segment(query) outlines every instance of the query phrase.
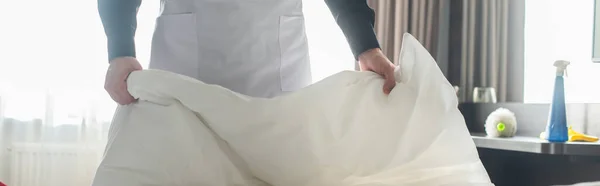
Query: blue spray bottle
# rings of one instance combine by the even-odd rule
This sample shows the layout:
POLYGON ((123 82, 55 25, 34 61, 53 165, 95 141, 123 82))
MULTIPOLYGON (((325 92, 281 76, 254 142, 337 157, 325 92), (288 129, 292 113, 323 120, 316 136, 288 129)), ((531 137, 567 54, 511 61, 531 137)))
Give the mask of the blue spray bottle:
POLYGON ((568 130, 567 125, 566 110, 564 84, 564 80, 563 76, 566 75, 566 69, 570 62, 562 60, 558 60, 553 64, 556 68, 556 75, 555 80, 553 97, 550 110, 548 123, 545 132, 547 140, 551 142, 566 142, 568 139, 568 130))

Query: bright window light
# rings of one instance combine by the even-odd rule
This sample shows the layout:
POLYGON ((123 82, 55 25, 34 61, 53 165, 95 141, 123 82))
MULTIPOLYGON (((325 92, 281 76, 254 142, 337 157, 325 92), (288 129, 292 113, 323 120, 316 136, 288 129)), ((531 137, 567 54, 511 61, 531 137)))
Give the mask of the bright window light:
POLYGON ((600 64, 591 62, 594 4, 594 0, 526 0, 525 32, 525 78, 524 101, 528 103, 549 103, 552 98, 554 84, 555 70, 553 62, 560 59, 568 60, 572 63, 568 68, 568 75, 565 79, 565 90, 567 102, 600 102, 600 64))

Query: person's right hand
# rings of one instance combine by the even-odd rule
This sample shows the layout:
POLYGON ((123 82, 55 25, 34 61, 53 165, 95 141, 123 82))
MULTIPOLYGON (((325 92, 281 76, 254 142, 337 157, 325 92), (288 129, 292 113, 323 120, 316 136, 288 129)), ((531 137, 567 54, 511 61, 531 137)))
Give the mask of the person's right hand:
POLYGON ((133 57, 119 57, 110 61, 110 65, 107 71, 105 79, 105 83, 104 88, 109 94, 113 100, 122 105, 126 105, 134 102, 135 98, 132 97, 128 91, 127 86, 126 80, 130 73, 137 70, 142 70, 141 66, 137 59, 133 57))

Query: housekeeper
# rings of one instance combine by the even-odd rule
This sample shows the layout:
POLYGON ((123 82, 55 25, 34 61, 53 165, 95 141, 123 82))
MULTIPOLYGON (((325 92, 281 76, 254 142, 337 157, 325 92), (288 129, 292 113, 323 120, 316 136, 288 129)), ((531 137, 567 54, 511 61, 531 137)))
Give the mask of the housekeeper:
MULTIPOLYGON (((149 68, 169 71, 195 78, 209 84, 216 84, 240 93, 256 97, 271 97, 302 88, 311 83, 311 76, 307 41, 301 0, 161 0, 161 12, 156 22, 156 26, 152 41, 151 56, 149 68)), ((128 92, 125 80, 130 72, 143 69, 136 58, 134 40, 137 12, 142 0, 98 0, 99 13, 107 36, 110 67, 106 73, 105 88, 113 99, 123 105, 131 103, 135 100, 128 92)), ((382 52, 373 30, 374 20, 374 11, 367 5, 366 0, 325 0, 348 42, 355 57, 360 63, 361 69, 376 72, 385 78, 384 92, 389 93, 395 84, 393 74, 394 66, 382 52)))

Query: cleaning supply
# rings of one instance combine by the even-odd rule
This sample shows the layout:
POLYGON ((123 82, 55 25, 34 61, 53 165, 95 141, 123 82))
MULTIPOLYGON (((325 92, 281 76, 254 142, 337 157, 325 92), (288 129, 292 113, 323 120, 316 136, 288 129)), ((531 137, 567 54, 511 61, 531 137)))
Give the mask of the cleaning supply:
POLYGON ((548 123, 546 129, 545 134, 548 135, 544 138, 551 142, 564 142, 568 141, 568 132, 566 114, 566 110, 564 90, 564 80, 563 76, 566 75, 566 69, 570 62, 562 60, 558 60, 553 64, 556 68, 556 73, 554 89, 553 97, 550 110, 548 123))
POLYGON ((499 108, 494 111, 488 115, 485 124, 485 130, 487 135, 491 137, 511 137, 515 136, 517 129, 517 123, 516 119, 515 114, 508 109, 504 108, 499 108))
POLYGON ((569 141, 572 142, 578 141, 585 142, 595 142, 599 140, 599 138, 594 136, 587 135, 574 131, 570 125, 568 129, 569 141))
MULTIPOLYGON (((596 142, 600 139, 598 137, 587 135, 574 131, 570 125, 568 128, 569 142, 596 142)), ((540 138, 546 140, 547 133, 543 132, 540 134, 540 138)))

